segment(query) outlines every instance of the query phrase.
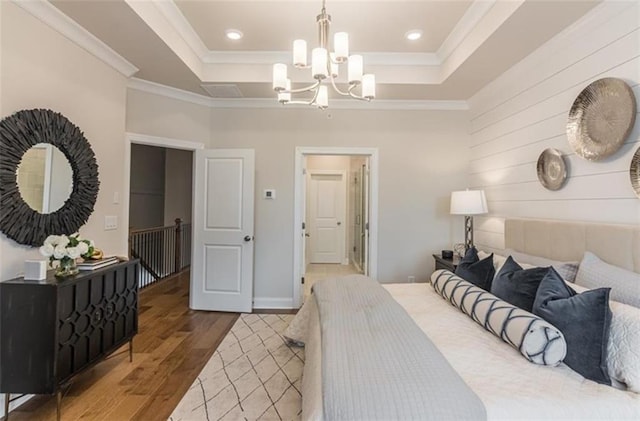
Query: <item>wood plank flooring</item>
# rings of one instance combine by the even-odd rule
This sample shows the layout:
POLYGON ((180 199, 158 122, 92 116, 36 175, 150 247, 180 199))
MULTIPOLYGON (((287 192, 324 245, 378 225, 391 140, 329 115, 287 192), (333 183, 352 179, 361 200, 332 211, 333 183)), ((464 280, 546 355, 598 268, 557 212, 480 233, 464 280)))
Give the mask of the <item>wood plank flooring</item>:
MULTIPOLYGON (((105 420, 114 421, 137 420, 166 420, 202 369, 226 334, 238 318, 238 313, 228 313, 193 311, 188 308, 189 271, 142 291, 139 298, 139 333, 134 339, 132 364, 128 358, 128 346, 121 348, 106 360, 76 377, 62 399, 62 420, 105 420)), ((37 396, 10 413, 10 420, 55 420, 56 412, 55 396, 37 396)))

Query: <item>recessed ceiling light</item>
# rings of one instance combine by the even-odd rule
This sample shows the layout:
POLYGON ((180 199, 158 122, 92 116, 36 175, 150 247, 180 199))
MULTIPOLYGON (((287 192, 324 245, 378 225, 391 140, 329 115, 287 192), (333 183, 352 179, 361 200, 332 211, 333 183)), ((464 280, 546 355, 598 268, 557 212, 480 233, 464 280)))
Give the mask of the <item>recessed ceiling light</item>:
POLYGON ((405 38, 411 41, 413 41, 417 40, 421 38, 423 34, 423 31, 421 30, 410 30, 405 34, 405 38))
POLYGON ((226 37, 231 40, 239 40, 243 37, 243 33, 241 31, 234 29, 229 29, 225 31, 226 37))

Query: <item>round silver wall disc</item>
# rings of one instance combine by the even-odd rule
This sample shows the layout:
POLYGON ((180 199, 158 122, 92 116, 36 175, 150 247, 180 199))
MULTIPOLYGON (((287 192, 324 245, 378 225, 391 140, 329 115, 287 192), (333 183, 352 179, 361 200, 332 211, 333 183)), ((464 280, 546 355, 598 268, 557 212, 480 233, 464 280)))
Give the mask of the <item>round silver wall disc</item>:
POLYGON ((591 83, 579 94, 570 110, 566 129, 568 140, 575 153, 588 160, 595 161, 600 160, 615 153, 623 144, 633 127, 636 116, 636 101, 632 90, 623 80, 615 78, 604 78, 591 83))
POLYGON ((563 186, 567 176, 567 172, 564 159, 561 153, 557 150, 552 148, 547 148, 541 154, 537 162, 537 175, 540 182, 547 190, 558 190, 563 186))

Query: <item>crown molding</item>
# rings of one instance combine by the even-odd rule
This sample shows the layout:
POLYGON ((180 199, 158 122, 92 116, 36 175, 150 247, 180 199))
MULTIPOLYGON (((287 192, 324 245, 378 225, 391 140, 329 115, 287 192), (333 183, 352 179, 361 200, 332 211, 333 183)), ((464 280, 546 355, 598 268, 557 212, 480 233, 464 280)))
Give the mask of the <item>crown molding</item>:
POLYGON ((20 7, 58 32, 126 77, 130 77, 140 70, 112 49, 107 45, 46 0, 32 0, 26 1, 12 0, 14 4, 20 7))
POLYGON ((201 60, 210 52, 202 40, 197 34, 195 30, 187 20, 174 1, 158 1, 160 2, 152 2, 169 23, 172 24, 177 32, 195 53, 199 56, 201 60))
POLYGON ((497 0, 475 0, 469 7, 465 13, 441 45, 435 54, 438 59, 440 64, 446 60, 460 45, 478 24, 482 18, 486 15, 495 4, 497 0))
POLYGON ((211 106, 211 102, 213 98, 203 95, 176 88, 161 84, 137 78, 130 78, 127 87, 136 90, 183 101, 204 106, 211 106))
MULTIPOLYGON (((275 98, 246 98, 218 99, 137 78, 130 78, 128 88, 165 97, 212 108, 267 108, 300 109, 306 107, 292 106, 283 106, 277 102, 275 98)), ((332 99, 330 103, 330 109, 379 110, 437 110, 460 111, 469 109, 467 101, 459 100, 378 100, 368 102, 345 99, 332 99)), ((309 107, 305 108, 314 109, 309 107)))
MULTIPOLYGON (((202 58, 204 64, 272 64, 280 62, 290 62, 291 58, 291 51, 208 51, 202 58)), ((368 65, 382 65, 393 66, 397 65, 412 66, 439 66, 442 62, 435 53, 404 53, 382 52, 369 52, 361 54, 368 65)))

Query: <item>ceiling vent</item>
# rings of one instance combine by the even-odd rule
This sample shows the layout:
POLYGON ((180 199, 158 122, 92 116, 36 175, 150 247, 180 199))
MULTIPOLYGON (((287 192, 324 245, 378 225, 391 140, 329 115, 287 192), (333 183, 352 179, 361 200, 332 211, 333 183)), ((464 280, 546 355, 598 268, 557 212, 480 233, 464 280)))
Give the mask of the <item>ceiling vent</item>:
POLYGON ((213 98, 242 98, 243 96, 237 85, 233 84, 201 84, 202 88, 213 98))

